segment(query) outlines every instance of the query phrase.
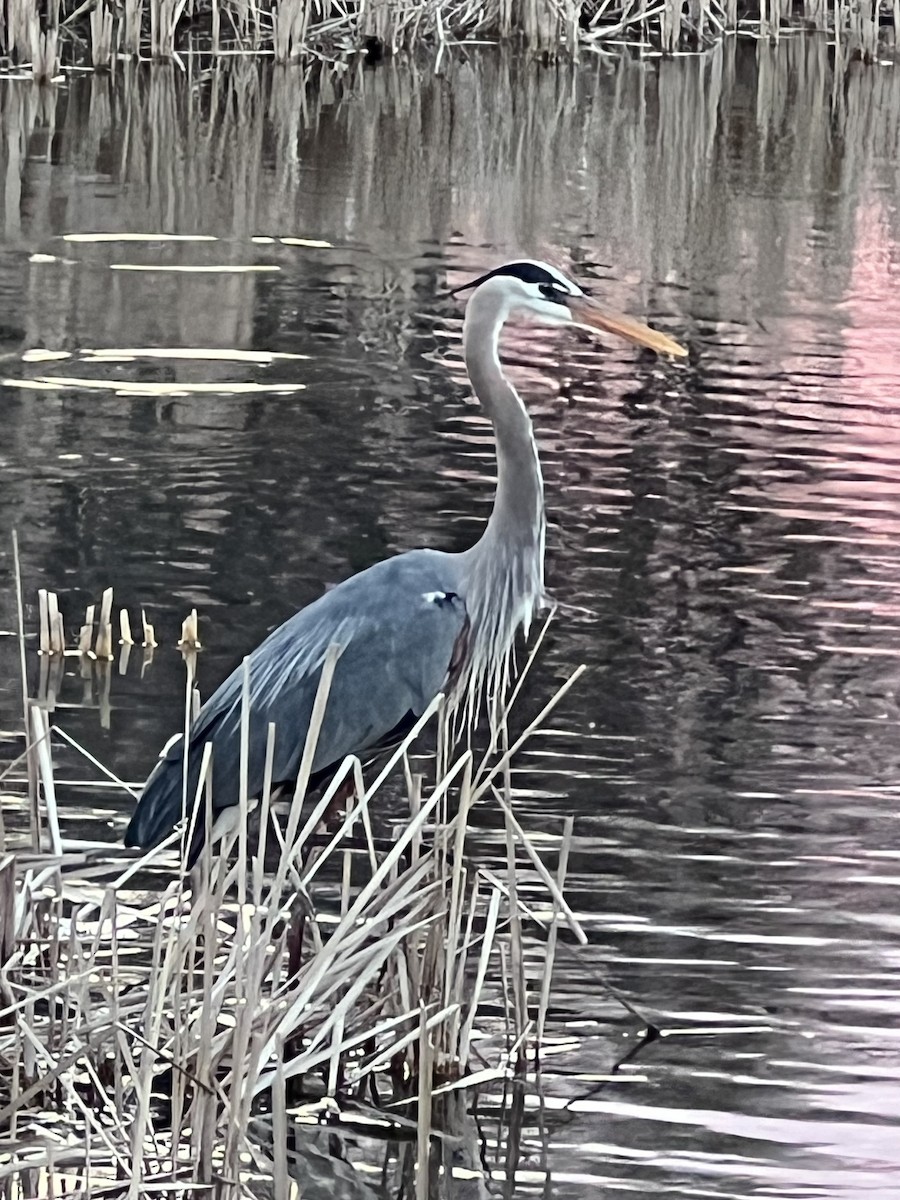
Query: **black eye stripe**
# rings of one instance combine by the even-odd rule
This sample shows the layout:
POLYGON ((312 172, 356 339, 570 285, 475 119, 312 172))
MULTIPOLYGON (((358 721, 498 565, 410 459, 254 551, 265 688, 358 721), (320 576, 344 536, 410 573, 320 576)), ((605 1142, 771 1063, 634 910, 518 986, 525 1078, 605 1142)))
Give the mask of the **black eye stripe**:
POLYGON ((454 288, 451 294, 479 286, 486 281, 497 276, 509 276, 518 279, 527 284, 537 285, 546 297, 555 299, 560 295, 567 295, 565 288, 550 272, 533 262, 524 261, 503 265, 469 283, 454 288), (550 296, 546 289, 553 291, 557 295, 550 296))
POLYGON ((528 284, 538 285, 542 291, 546 288, 554 288, 559 290, 561 286, 556 278, 543 268, 534 263, 528 262, 507 264, 491 274, 513 276, 528 284))

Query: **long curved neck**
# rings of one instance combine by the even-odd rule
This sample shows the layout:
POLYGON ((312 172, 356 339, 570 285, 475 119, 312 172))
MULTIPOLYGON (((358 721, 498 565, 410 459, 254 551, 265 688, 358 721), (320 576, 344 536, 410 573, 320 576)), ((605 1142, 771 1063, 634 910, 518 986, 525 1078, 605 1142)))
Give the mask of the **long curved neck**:
POLYGON ((499 334, 508 312, 504 298, 475 292, 467 307, 463 338, 465 362, 474 391, 494 428, 497 459, 497 486, 494 504, 487 528, 475 550, 486 544, 491 547, 501 543, 515 550, 536 553, 540 559, 541 578, 543 563, 544 519, 543 483, 531 420, 518 394, 502 373, 498 355, 499 334))
POLYGON ((469 659, 457 696, 466 695, 466 709, 472 717, 485 697, 493 727, 511 678, 511 652, 520 625, 527 631, 536 608, 544 601, 543 570, 545 531, 542 477, 531 422, 519 396, 502 373, 498 356, 499 333, 509 311, 506 300, 485 290, 474 293, 467 307, 463 338, 466 366, 475 392, 495 431, 497 462, 497 486, 493 508, 486 529, 476 544, 460 556, 465 603, 471 632, 469 659))

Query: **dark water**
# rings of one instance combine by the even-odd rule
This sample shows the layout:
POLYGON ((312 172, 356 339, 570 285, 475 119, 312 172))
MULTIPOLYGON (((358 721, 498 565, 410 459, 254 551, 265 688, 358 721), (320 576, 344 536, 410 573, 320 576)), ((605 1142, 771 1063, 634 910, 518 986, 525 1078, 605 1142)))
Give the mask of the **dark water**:
MULTIPOLYGON (((0 287, 4 435, 0 444, 0 628, 15 625, 8 531, 19 528, 31 630, 38 586, 56 588, 71 628, 104 587, 155 622, 161 645, 142 678, 139 646, 124 677, 113 669, 107 730, 69 659, 55 720, 127 779, 140 780, 179 719, 184 669, 173 642, 190 606, 201 611, 201 685, 206 693, 264 633, 327 586, 389 553, 420 544, 460 549, 476 537, 491 499, 492 450, 460 369, 461 306, 446 297, 447 285, 520 253, 554 259, 616 306, 652 319, 692 348, 687 367, 573 336, 510 333, 505 352, 534 415, 548 486, 548 583, 564 604, 523 705, 529 713, 582 661, 591 668, 521 764, 519 810, 526 827, 555 832, 567 812, 577 815, 571 896, 592 942, 561 951, 542 1106, 531 1090, 511 1169, 487 1104, 484 1184, 459 1183, 459 1195, 895 1198, 900 1192, 900 249, 900 66, 883 65, 832 79, 825 43, 794 40, 776 50, 732 46, 704 61, 592 62, 574 75, 472 54, 443 74, 389 69, 310 87, 298 71, 268 76, 241 62, 215 76, 159 71, 120 87, 86 76, 43 98, 22 82, 1 83, 4 197, 0 287), (602 1079, 632 1043, 597 983, 600 969, 668 1031, 610 1082, 602 1079), (148 356, 173 348, 265 352, 271 361, 148 356), (129 241, 125 235, 165 233, 207 240, 129 241), (97 231, 122 236, 101 242, 65 239, 97 231)), ((68 794, 67 835, 110 838, 121 832, 127 802, 112 790, 68 794)), ((16 647, 0 637, 3 726, 13 727, 19 711, 16 647)), ((496 819, 481 813, 480 852, 493 853, 496 819)), ((93 778, 88 767, 61 754, 61 771, 93 778)))

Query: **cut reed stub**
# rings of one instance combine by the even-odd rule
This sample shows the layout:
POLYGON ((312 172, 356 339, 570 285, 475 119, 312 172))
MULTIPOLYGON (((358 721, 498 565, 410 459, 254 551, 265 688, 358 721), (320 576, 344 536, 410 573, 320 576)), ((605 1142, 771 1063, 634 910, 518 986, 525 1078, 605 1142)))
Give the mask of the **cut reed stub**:
POLYGON ((114 656, 113 651, 112 622, 113 590, 110 586, 103 593, 101 603, 97 637, 94 650, 98 660, 111 661, 114 656))
POLYGON ((177 644, 180 649, 197 651, 202 648, 199 638, 197 609, 193 608, 182 624, 181 636, 177 644))
POLYGON ((39 655, 63 655, 65 651, 65 635, 62 615, 59 610, 57 593, 41 588, 38 592, 39 620, 39 655))
POLYGON ((39 653, 43 655, 49 655, 50 649, 49 611, 47 590, 42 588, 38 592, 39 618, 39 653))
POLYGON ((78 642, 78 651, 83 655, 89 655, 91 652, 91 642, 93 630, 91 624, 85 624, 80 627, 78 642))
POLYGON ((134 645, 134 640, 132 635, 129 616, 127 610, 123 608, 120 611, 119 626, 120 624, 120 635, 119 644, 123 646, 129 647, 134 645))
POLYGON ((94 622, 95 618, 95 605, 89 605, 86 610, 85 620, 79 632, 78 649, 81 654, 87 657, 93 657, 92 643, 94 622))
POLYGON ((49 591, 47 595, 50 641, 50 654, 63 654, 65 649, 65 639, 62 616, 59 610, 57 593, 49 591))
POLYGON ((147 621, 145 610, 141 609, 141 616, 143 633, 142 646, 146 649, 155 649, 158 645, 155 635, 154 626, 147 621))

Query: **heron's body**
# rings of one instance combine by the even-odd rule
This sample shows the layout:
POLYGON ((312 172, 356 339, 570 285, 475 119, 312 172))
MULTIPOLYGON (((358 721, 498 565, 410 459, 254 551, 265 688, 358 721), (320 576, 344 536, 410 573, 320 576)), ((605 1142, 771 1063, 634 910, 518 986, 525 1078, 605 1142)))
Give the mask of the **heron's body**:
MULTIPOLYGON (((377 564, 337 585, 280 626, 250 656, 249 796, 261 793, 269 723, 276 724, 272 782, 291 785, 296 779, 324 659, 330 643, 341 646, 313 762, 312 783, 328 777, 346 755, 371 756, 403 734, 442 690, 454 705, 467 694, 475 704, 485 692, 497 697, 507 682, 509 658, 517 629, 528 624, 543 598, 544 516, 542 479, 531 423, 523 403, 502 373, 497 353, 500 328, 512 311, 525 311, 549 324, 579 323, 568 312, 592 318, 591 323, 674 354, 680 349, 663 336, 624 318, 609 318, 562 275, 541 263, 516 263, 479 279, 467 309, 464 331, 465 362, 474 389, 494 427, 497 444, 497 492, 491 517, 478 543, 461 555, 418 549, 377 564)), ((212 804, 217 811, 238 804, 240 781, 240 728, 244 669, 240 665, 203 706, 189 733, 186 795, 193 804, 205 744, 212 742, 212 804)), ((183 814, 184 739, 173 742, 149 777, 125 835, 126 845, 153 846, 168 834, 183 814)), ((201 821, 189 857, 195 859, 203 839, 201 821)))

